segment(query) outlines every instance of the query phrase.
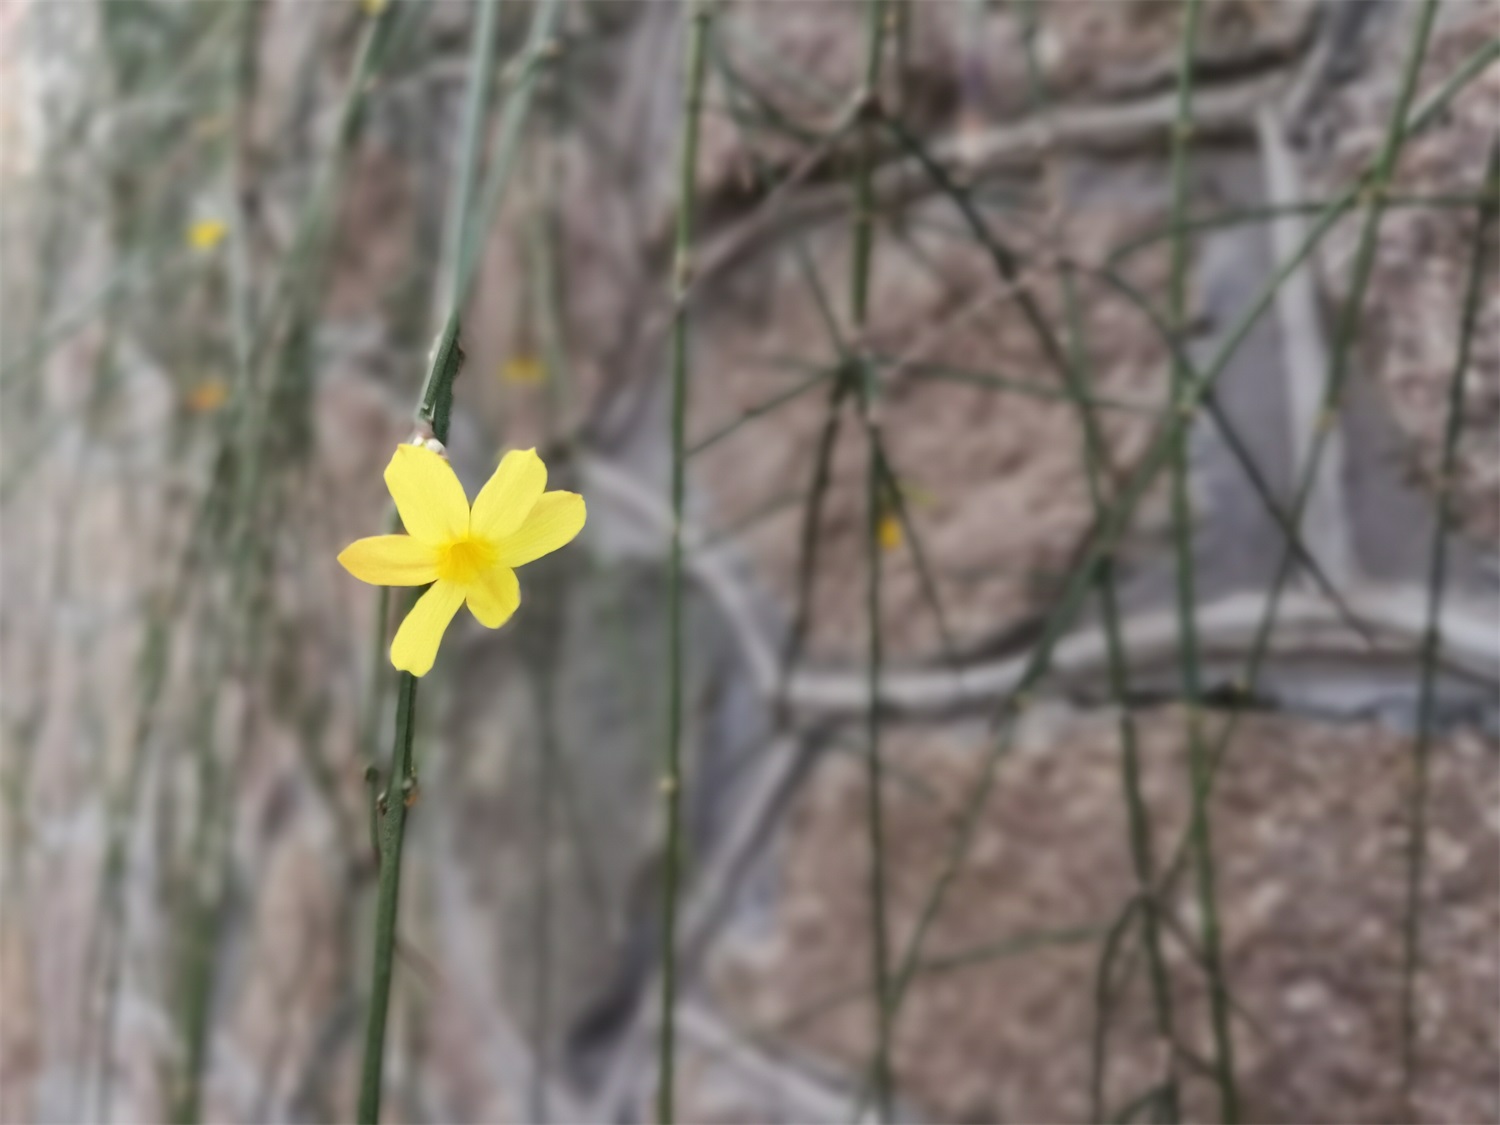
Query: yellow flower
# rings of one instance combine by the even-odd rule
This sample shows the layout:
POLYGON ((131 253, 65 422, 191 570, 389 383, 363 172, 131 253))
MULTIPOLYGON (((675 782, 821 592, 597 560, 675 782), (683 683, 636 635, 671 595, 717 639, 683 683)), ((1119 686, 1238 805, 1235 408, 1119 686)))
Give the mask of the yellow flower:
POLYGON ((544 368, 538 359, 533 355, 522 353, 508 358, 501 367, 500 374, 502 380, 515 385, 528 386, 536 385, 542 382, 545 376, 544 368))
POLYGON ((210 376, 201 380, 190 389, 186 397, 187 408, 194 413, 207 413, 215 411, 227 401, 229 390, 228 384, 220 377, 210 376))
POLYGON ((227 225, 220 219, 202 219, 194 222, 188 228, 187 241, 194 250, 203 251, 212 250, 222 242, 227 233, 227 225))
POLYGON ((382 13, 387 5, 387 0, 361 0, 361 8, 367 16, 374 17, 382 13))
POLYGON ((430 584, 397 630, 389 653, 394 667, 420 677, 432 667, 442 636, 461 604, 465 604, 484 627, 499 628, 520 605, 520 588, 514 569, 563 547, 579 533, 587 517, 583 497, 567 491, 545 491, 548 470, 534 449, 507 453, 470 508, 464 490, 446 459, 422 445, 399 445, 385 472, 385 480, 408 534, 361 538, 341 552, 337 559, 355 578, 379 586, 420 586, 430 584))
POLYGON ((892 551, 900 547, 903 541, 903 530, 901 522, 895 513, 887 510, 881 513, 877 526, 878 539, 881 547, 887 551, 892 551))

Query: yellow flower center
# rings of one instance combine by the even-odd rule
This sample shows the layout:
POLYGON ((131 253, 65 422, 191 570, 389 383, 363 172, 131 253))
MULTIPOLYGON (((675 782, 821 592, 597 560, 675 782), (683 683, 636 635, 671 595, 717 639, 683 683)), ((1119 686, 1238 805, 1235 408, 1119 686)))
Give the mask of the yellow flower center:
POLYGON ((439 549, 437 567, 439 578, 462 585, 473 585, 482 574, 494 565, 496 554, 494 546, 485 540, 466 536, 449 542, 439 549))

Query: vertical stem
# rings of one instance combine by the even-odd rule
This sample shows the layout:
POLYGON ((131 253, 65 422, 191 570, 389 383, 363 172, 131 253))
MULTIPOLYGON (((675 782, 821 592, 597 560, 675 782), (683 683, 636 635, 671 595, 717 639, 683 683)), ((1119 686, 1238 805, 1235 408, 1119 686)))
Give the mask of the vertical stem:
POLYGON ((1105 1119, 1105 1080, 1107 1045, 1111 1014, 1117 994, 1114 984, 1114 966, 1119 957, 1136 909, 1142 900, 1134 896, 1115 920, 1106 933, 1096 965, 1093 997, 1095 1013, 1090 1049, 1090 1121, 1102 1123, 1105 1119))
MULTIPOLYGON (((1388 124, 1387 142, 1374 160, 1335 199, 1323 205, 1313 225, 1290 258, 1281 263, 1247 310, 1240 315, 1200 379, 1198 395, 1202 399, 1287 277, 1311 254, 1328 230, 1365 195, 1379 202, 1384 196, 1401 142, 1431 125, 1459 93, 1500 56, 1500 41, 1492 40, 1473 51, 1408 117, 1435 7, 1431 1, 1419 15, 1418 33, 1406 62, 1402 84, 1388 124)), ((1241 687, 1243 696, 1252 697, 1268 648, 1280 593, 1289 571, 1295 547, 1289 541, 1278 572, 1273 579, 1265 611, 1252 643, 1241 687)), ((1305 495, 1318 462, 1322 429, 1315 431, 1306 473, 1285 519, 1289 530, 1301 523, 1305 495)), ((1158 891, 1158 899, 1168 894, 1182 871, 1190 840, 1185 835, 1175 846, 1158 891)), ((1222 762, 1243 711, 1236 711, 1224 725, 1211 751, 1209 783, 1222 762)), ((1325 400, 1331 410, 1337 401, 1344 343, 1336 345, 1332 362, 1334 371, 1325 400)), ((1346 309, 1361 305, 1364 285, 1357 268, 1346 309)), ((1380 208, 1372 207, 1362 239, 1373 242, 1380 208)), ((1342 323, 1356 323, 1346 314, 1342 323)))
MULTIPOLYGON (((1179 1113, 1173 998, 1160 935, 1159 901, 1156 897, 1151 818, 1141 782, 1136 724, 1130 710, 1128 653, 1122 639, 1112 551, 1100 558, 1097 576, 1101 615, 1106 638, 1111 698, 1119 713, 1118 727, 1121 751, 1121 782, 1127 810, 1129 840, 1141 914, 1143 940, 1149 965, 1155 1022, 1165 1051, 1164 1074, 1159 1096, 1162 1120, 1176 1123, 1179 1113)), ((1068 341, 1067 362, 1059 368, 1083 429, 1086 477, 1095 518, 1102 524, 1109 511, 1104 479, 1111 475, 1108 447, 1093 409, 1087 341, 1073 271, 1064 269, 1061 276, 1068 341)), ((1110 969, 1123 929, 1133 911, 1126 910, 1102 951, 1098 975, 1091 1089, 1094 1120, 1103 1120, 1104 1073, 1110 1003, 1110 969)), ((1049 108, 1050 98, 1037 54, 1038 11, 1035 0, 1019 0, 1022 7, 1023 42, 1031 101, 1037 111, 1049 108)))
MULTIPOLYGON (((1027 691, 1045 675, 1060 639, 1077 619, 1096 580, 1097 569, 1119 541, 1125 527, 1158 474, 1170 459, 1171 443, 1187 421, 1181 415, 1169 417, 1118 490, 1106 516, 1094 531, 1086 554, 1068 578, 1012 692, 1002 705, 996 737, 982 761, 980 773, 968 796, 940 870, 921 905, 892 982, 891 1006, 898 1009, 919 966, 923 944, 967 855, 999 765, 1012 746, 1015 718, 1024 707, 1027 691)), ((1226 331, 1223 341, 1199 373, 1188 402, 1195 406, 1207 396, 1237 350, 1270 305, 1279 286, 1305 260, 1331 226, 1353 206, 1361 187, 1373 181, 1378 170, 1373 166, 1354 183, 1325 205, 1293 255, 1279 266, 1226 331)), ((1003 246, 991 238, 965 192, 898 121, 889 117, 881 119, 956 207, 989 253, 1001 277, 1011 279, 1016 269, 1005 256, 1003 246)), ((1459 92, 1500 55, 1500 44, 1485 44, 1465 60, 1445 83, 1430 95, 1408 121, 1409 87, 1395 113, 1410 134, 1428 126, 1459 92)), ((1162 884, 1171 885, 1181 861, 1180 847, 1162 884)), ((1409 67, 1414 68, 1425 47, 1425 40, 1416 44, 1409 67)), ((1263 638, 1256 640, 1257 652, 1264 648, 1263 638)))
POLYGON ((873 1078, 878 1121, 891 1120, 892 1079, 890 1057, 891 1021, 887 911, 885 897, 883 787, 883 765, 881 756, 879 683, 882 658, 880 525, 883 516, 880 498, 883 478, 873 365, 861 360, 863 397, 868 448, 866 517, 867 603, 868 635, 866 732, 867 740, 867 825, 870 853, 869 886, 872 947, 872 995, 875 1003, 876 1039, 873 1078))
POLYGON ((842 403, 849 391, 849 376, 842 368, 834 379, 814 455, 814 464, 800 534, 796 605, 782 653, 781 671, 776 693, 776 721, 779 727, 786 719, 786 690, 812 624, 813 586, 816 573, 823 505, 831 480, 833 455, 841 427, 842 403))
POLYGON ((1407 1105, 1411 1107, 1419 1068, 1416 988, 1420 965, 1422 886, 1425 872, 1428 765, 1436 690, 1437 659, 1441 636, 1439 620, 1446 576, 1448 529, 1453 518, 1452 493, 1459 435, 1463 424, 1467 371, 1480 302, 1489 235, 1496 213, 1494 192, 1496 174, 1500 169, 1500 143, 1492 144, 1485 191, 1488 198, 1478 221, 1454 370, 1450 382, 1442 456, 1437 485, 1437 510, 1429 572, 1426 626, 1422 653, 1415 743, 1412 758, 1412 786, 1409 803, 1409 826, 1401 1011, 1402 1088, 1407 1105))
POLYGON ((542 662, 534 675, 534 696, 537 713, 537 820, 534 840, 536 891, 533 909, 533 954, 535 958, 532 1000, 532 1033, 534 1056, 527 1110, 533 1125, 545 1125, 549 1121, 548 1086, 550 1069, 552 960, 551 955, 552 910, 550 865, 555 761, 558 750, 553 697, 553 677, 557 674, 552 662, 542 662))
POLYGON ((671 501, 673 516, 668 575, 668 656, 669 664, 667 738, 661 789, 665 804, 661 952, 661 998, 657 1116, 662 1125, 669 1125, 674 1119, 676 956, 676 913, 682 861, 681 758, 683 692, 682 535, 685 495, 687 391, 688 369, 688 313, 698 140, 710 13, 705 0, 693 0, 687 46, 672 292, 674 311, 672 338, 672 446, 671 501))
POLYGON ((378 799, 380 854, 373 973, 357 1119, 363 1125, 375 1125, 379 1118, 385 1034, 394 956, 403 841, 408 797, 414 793, 413 727, 417 677, 403 671, 399 677, 392 779, 401 778, 399 785, 393 783, 378 799))
POLYGON ((879 683, 882 659, 880 522, 882 518, 881 490, 883 483, 876 366, 865 357, 870 277, 874 243, 873 164, 869 123, 878 106, 885 19, 884 0, 867 0, 865 69, 860 99, 854 191, 855 203, 850 294, 852 348, 867 439, 866 538, 868 658, 866 818, 870 852, 869 889, 871 924, 872 990, 875 1018, 875 1047, 872 1078, 877 1118, 883 1122, 891 1119, 892 1081, 890 1056, 891 1018, 884 851, 883 774, 880 744, 879 683))
POLYGON ((475 237, 477 232, 487 230, 501 202, 521 144, 541 69, 558 54, 552 35, 563 8, 562 0, 538 0, 534 7, 525 45, 519 58, 512 66, 519 68, 502 110, 489 165, 474 204, 474 218, 464 226, 465 236, 460 242, 458 259, 453 262, 452 308, 462 305, 477 270, 481 241, 475 237))
MULTIPOLYGON (((460 154, 447 217, 445 313, 440 313, 441 327, 416 413, 418 423, 428 425, 438 441, 447 442, 454 382, 461 367, 460 310, 477 250, 473 246, 483 222, 469 220, 483 131, 482 125, 492 66, 496 0, 481 0, 472 43, 460 154)), ((385 1038, 399 909, 400 871, 408 800, 416 799, 417 780, 412 746, 417 678, 405 671, 398 676, 395 742, 385 791, 377 796, 378 880, 372 982, 357 1116, 362 1125, 375 1125, 379 1120, 385 1038)), ((508 152, 497 154, 491 174, 503 178, 508 152)), ((539 9, 535 22, 553 8, 548 4, 539 9)))
POLYGON ((247 4, 236 14, 238 39, 232 74, 233 92, 230 110, 236 122, 230 160, 228 311, 240 413, 236 429, 241 465, 235 484, 230 529, 231 578, 227 618, 205 662, 204 699, 197 736, 197 817, 185 893, 181 992, 184 1062, 173 1110, 174 1121, 189 1123, 201 1118, 203 1083, 208 1060, 220 929, 230 877, 233 804, 230 798, 236 767, 248 738, 252 704, 247 699, 236 745, 221 751, 214 733, 220 681, 238 669, 246 685, 253 683, 262 632, 255 611, 257 592, 267 579, 257 562, 263 557, 262 520, 264 501, 263 452, 275 383, 257 394, 252 342, 254 286, 247 249, 250 216, 242 201, 250 173, 245 138, 257 74, 254 63, 258 39, 258 5, 247 4))
MULTIPOLYGON (((1208 809, 1210 757, 1202 726, 1200 669, 1195 611, 1196 601, 1189 447, 1192 427, 1183 424, 1174 431, 1170 457, 1172 525, 1176 556, 1179 657, 1187 716, 1192 799, 1190 825, 1205 972, 1207 976, 1215 1051, 1213 1060, 1223 1120, 1231 1125, 1239 1120, 1229 1003, 1222 961, 1210 814, 1208 809)), ((1186 322, 1186 287, 1189 245, 1184 228, 1188 201, 1188 147, 1191 141, 1194 50, 1201 0, 1186 0, 1178 70, 1177 110, 1172 149, 1172 235, 1168 303, 1168 325, 1180 341, 1186 322)), ((1184 363, 1179 348, 1173 348, 1171 389, 1173 409, 1187 411, 1196 399, 1196 379, 1184 363)))
POLYGON ((478 8, 471 55, 469 80, 463 111, 460 146, 445 218, 444 261, 448 270, 445 289, 438 294, 437 309, 442 310, 456 309, 463 299, 458 291, 466 281, 458 265, 466 253, 472 224, 470 202, 482 146, 484 119, 495 55, 494 43, 498 6, 496 0, 482 0, 478 8))
MULTIPOLYGON (((855 170, 854 254, 851 275, 851 318, 857 335, 866 325, 870 266, 873 248, 873 166, 868 127, 861 122, 858 159, 855 170)), ((878 105, 878 88, 883 48, 884 16, 884 0, 867 0, 867 22, 866 29, 867 51, 859 115, 867 123, 878 105)), ((863 347, 864 340, 855 339, 855 347, 863 347)))
MULTIPOLYGON (((1155 869, 1151 841, 1151 822, 1141 783, 1136 725, 1129 707, 1129 662, 1121 631, 1112 555, 1106 555, 1099 564, 1097 581, 1108 654, 1108 667, 1112 699, 1119 713, 1122 787, 1127 809, 1131 853, 1141 909, 1143 940, 1147 953, 1157 1029, 1166 1050, 1165 1075, 1160 1091, 1164 1118, 1171 1123, 1179 1118, 1175 1059, 1176 1045, 1171 987, 1160 938, 1159 908, 1155 893, 1155 869)), ((1107 456, 1103 436, 1088 401, 1089 386, 1087 348, 1072 271, 1064 271, 1062 278, 1065 308, 1069 328, 1071 363, 1065 370, 1070 396, 1074 398, 1083 430, 1088 486, 1096 518, 1102 521, 1108 511, 1102 478, 1107 456)), ((1101 1080, 1096 1079, 1095 1118, 1102 1097, 1101 1080)), ((1102 1028, 1095 1033, 1101 1059, 1104 1041, 1102 1028)), ((1101 989, 1107 985, 1108 969, 1100 969, 1101 989)), ((1108 1013, 1104 1005, 1099 1005, 1101 1023, 1108 1013)))
MULTIPOLYGON (((1322 416, 1313 436, 1305 466, 1291 505, 1289 520, 1293 533, 1302 522, 1328 434, 1335 424, 1375 256, 1385 196, 1403 141, 1417 125, 1407 120, 1437 9, 1437 0, 1426 0, 1419 14, 1410 54, 1407 58, 1382 147, 1360 187, 1369 204, 1351 272, 1350 289, 1341 309, 1322 401, 1322 416)), ((1203 908, 1204 957, 1212 991, 1216 1039, 1227 1044, 1228 1001, 1222 990, 1223 979, 1217 944, 1217 920, 1210 912, 1211 900, 1204 901, 1204 867, 1199 863, 1199 895, 1203 908)), ((1267 607, 1253 642, 1247 677, 1252 686, 1269 644, 1280 596, 1290 575, 1296 550, 1290 534, 1267 597, 1267 607)), ((1194 812, 1188 843, 1196 860, 1206 851, 1206 821, 1197 814, 1204 807, 1217 763, 1227 743, 1227 732, 1211 752, 1194 753, 1194 812)), ((1347 192, 1309 234, 1304 246, 1311 246, 1337 213, 1356 197, 1347 192)), ((1279 286, 1294 265, 1294 261, 1280 269, 1274 283, 1279 286)), ((1181 238, 1181 222, 1174 222, 1174 242, 1181 238)), ((1221 1081, 1225 1060, 1220 1053, 1221 1081)), ((1429 107, 1424 107, 1417 120, 1424 118, 1429 107)), ((1228 343, 1237 343, 1237 332, 1228 343)), ((1206 890, 1212 893, 1211 879, 1206 890)))

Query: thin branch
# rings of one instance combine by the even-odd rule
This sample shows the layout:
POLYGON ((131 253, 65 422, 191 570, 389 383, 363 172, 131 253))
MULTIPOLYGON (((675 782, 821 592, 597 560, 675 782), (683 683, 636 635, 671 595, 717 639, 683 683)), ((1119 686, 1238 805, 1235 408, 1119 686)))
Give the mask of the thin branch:
MULTIPOLYGON (((1415 741, 1412 757, 1412 782, 1408 805, 1409 828, 1401 1001, 1402 1088, 1408 1107, 1412 1106, 1419 1073, 1419 1026, 1417 1012, 1417 987, 1421 964, 1422 891, 1426 864, 1426 833, 1428 770, 1436 696, 1437 656, 1440 644, 1440 620, 1445 587, 1448 535, 1453 519, 1453 499, 1459 438, 1464 423, 1467 377, 1485 273, 1485 263, 1497 212, 1496 198, 1491 193, 1479 215, 1453 373, 1450 378, 1448 408, 1437 488, 1437 506, 1429 571, 1427 620, 1420 669, 1415 741)), ((1500 141, 1492 142, 1485 183, 1492 189, 1500 172, 1500 141)))
MULTIPOLYGON (((1229 1125, 1239 1121, 1239 1101, 1234 1070, 1233 1045, 1220 943, 1215 871, 1207 785, 1208 753, 1201 725, 1201 670, 1197 624, 1194 539, 1188 442, 1190 427, 1176 427, 1170 455, 1172 527, 1176 568, 1176 602, 1179 642, 1178 660, 1186 709, 1190 772, 1192 781, 1191 839, 1214 1043, 1214 1064, 1223 1120, 1229 1125)), ((1188 199, 1188 147, 1194 128, 1192 101, 1192 70, 1201 0, 1186 0, 1178 66, 1178 99, 1171 160, 1173 236, 1168 294, 1169 330, 1179 338, 1187 322, 1186 293, 1189 246, 1182 230, 1188 199)), ((1186 410, 1194 374, 1175 352, 1171 384, 1172 403, 1186 410)))
POLYGON ((879 391, 875 369, 863 360, 868 322, 868 304, 874 243, 873 141, 866 108, 878 105, 885 33, 884 0, 866 0, 866 51, 863 84, 858 97, 861 119, 857 134, 858 149, 853 177, 854 193, 853 248, 850 281, 850 311, 862 417, 867 436, 866 515, 867 628, 868 632, 866 727, 866 827, 869 845, 869 890, 872 990, 875 1030, 873 1081, 877 1121, 886 1122, 892 1117, 893 1080, 890 1057, 891 1021, 885 875, 884 805, 879 692, 882 653, 881 582, 882 459, 880 438, 879 391))
POLYGON ((690 10, 683 98, 674 263, 672 290, 674 314, 672 336, 672 462, 671 485, 672 524, 667 583, 668 613, 668 707, 664 770, 659 788, 665 805, 666 834, 662 860, 661 993, 658 1062, 657 1119, 664 1125, 674 1121, 677 897, 683 859, 681 746, 683 717, 684 637, 683 606, 683 523, 686 487, 688 359, 688 293, 692 272, 693 232, 699 132, 711 12, 704 0, 696 0, 690 10))
MULTIPOLYGON (((385 790, 377 796, 379 859, 372 981, 359 1091, 358 1118, 362 1125, 377 1125, 380 1114, 386 1026, 395 953, 404 833, 409 804, 416 800, 418 783, 413 752, 417 677, 403 670, 397 678, 395 741, 385 790)), ((474 28, 460 153, 448 211, 447 270, 443 327, 432 354, 416 414, 417 421, 440 442, 448 441, 454 383, 463 362, 459 342, 459 311, 468 280, 467 260, 478 253, 469 247, 485 224, 471 227, 467 218, 473 193, 497 22, 497 0, 482 0, 474 28)), ((494 159, 500 174, 509 164, 504 151, 494 159)), ((533 26, 552 5, 540 5, 533 26)))

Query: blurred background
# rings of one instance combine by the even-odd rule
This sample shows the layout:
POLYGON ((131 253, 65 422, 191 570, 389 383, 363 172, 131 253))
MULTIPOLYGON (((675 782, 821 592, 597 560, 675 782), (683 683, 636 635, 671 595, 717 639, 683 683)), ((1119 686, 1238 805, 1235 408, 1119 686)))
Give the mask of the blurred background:
POLYGON ((387 529, 383 467, 413 425, 436 334, 463 311, 448 456, 472 497, 506 449, 533 447, 590 508, 580 540, 522 572, 523 607, 499 632, 459 615, 419 693, 381 1110, 386 1121, 639 1121, 656 1113, 670 687, 682 692, 682 871, 675 938, 678 1117, 700 1122, 1206 1120, 1479 1122, 1500 1119, 1500 717, 1500 284, 1495 273, 1500 20, 1488 0, 719 0, 9 1, 0 10, 0 652, 1 656, 0 1117, 7 1121, 335 1121, 354 1117, 372 974, 378 866, 370 829, 388 798, 398 680, 385 655, 398 610, 334 562, 347 542, 387 529), (674 325, 682 324, 687 394, 682 582, 671 581, 674 325), (870 1103, 885 1025, 894 1098, 870 1103), (700 134, 688 192, 679 172, 688 127, 700 134), (670 655, 672 605, 682 607, 684 660, 670 655))

